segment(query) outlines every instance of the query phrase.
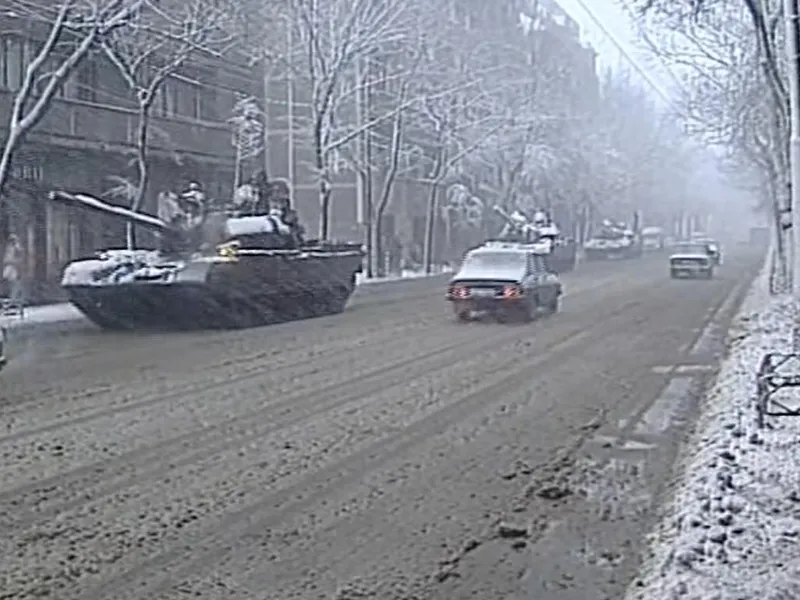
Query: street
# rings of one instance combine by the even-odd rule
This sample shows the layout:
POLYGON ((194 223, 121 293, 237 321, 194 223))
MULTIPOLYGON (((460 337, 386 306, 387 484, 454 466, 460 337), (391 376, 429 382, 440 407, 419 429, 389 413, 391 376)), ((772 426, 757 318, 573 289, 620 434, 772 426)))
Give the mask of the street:
POLYGON ((244 331, 122 334, 87 330, 26 340, 21 361, 3 372, 0 387, 0 599, 117 600, 202 599, 558 600, 619 599, 637 566, 642 533, 648 530, 653 506, 668 479, 678 444, 718 359, 725 329, 763 258, 731 248, 714 281, 669 280, 666 256, 588 265, 564 277, 563 311, 530 324, 456 323, 444 299, 444 277, 360 287, 345 314, 244 331))

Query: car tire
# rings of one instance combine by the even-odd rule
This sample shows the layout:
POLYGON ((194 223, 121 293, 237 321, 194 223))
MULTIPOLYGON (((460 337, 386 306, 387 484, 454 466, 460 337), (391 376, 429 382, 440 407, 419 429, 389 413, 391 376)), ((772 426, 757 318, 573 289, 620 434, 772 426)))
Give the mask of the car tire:
POLYGON ((714 273, 713 269, 709 269, 705 274, 705 279, 709 280, 713 279, 714 273))
POLYGON ((466 323, 470 321, 470 312, 466 310, 460 310, 456 312, 456 321, 459 323, 466 323))
POLYGON ((676 271, 672 270, 671 269, 670 274, 671 279, 677 279, 678 277, 678 275, 676 271))
POLYGON ((560 299, 561 298, 557 297, 551 301, 547 307, 547 309, 550 314, 554 314, 558 312, 560 308, 560 299))

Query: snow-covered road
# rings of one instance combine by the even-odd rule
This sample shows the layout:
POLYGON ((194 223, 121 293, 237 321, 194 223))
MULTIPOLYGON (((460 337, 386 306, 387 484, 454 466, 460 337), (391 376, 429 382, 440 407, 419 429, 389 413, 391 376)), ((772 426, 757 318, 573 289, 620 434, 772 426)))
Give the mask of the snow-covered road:
POLYGON ((61 600, 177 600, 190 597, 211 600, 465 600, 619 600, 637 569, 643 536, 653 525, 653 504, 672 467, 679 441, 698 400, 685 386, 712 376, 723 334, 760 262, 755 253, 732 256, 712 281, 672 281, 664 257, 586 265, 564 276, 563 311, 526 325, 457 324, 442 296, 446 277, 360 286, 344 314, 241 331, 170 333, 114 333, 88 329, 67 335, 17 337, 20 353, 3 373, 0 396, 0 597, 15 600, 49 597, 61 600))
POLYGON ((717 381, 705 401, 695 433, 685 449, 679 473, 659 526, 652 534, 650 552, 640 576, 630 585, 628 600, 669 600, 676 598, 691 600, 796 600, 800 598, 800 417, 767 418, 767 428, 757 428, 755 407, 756 371, 766 352, 789 352, 791 348, 791 303, 787 297, 770 298, 767 279, 765 273, 754 284, 730 333, 732 342, 730 354, 723 363, 717 381))
MULTIPOLYGON (((89 326, 78 309, 69 303, 58 303, 30 307, 26 308, 23 316, 16 315, 6 315, 0 314, 0 326, 10 329, 27 329, 33 327, 65 325, 77 321, 82 321, 89 326)), ((433 273, 427 274, 423 271, 404 269, 401 274, 382 277, 366 278, 362 272, 357 275, 357 285, 360 286, 393 283, 399 281, 432 277, 438 277, 450 271, 442 267, 436 266, 433 273)))

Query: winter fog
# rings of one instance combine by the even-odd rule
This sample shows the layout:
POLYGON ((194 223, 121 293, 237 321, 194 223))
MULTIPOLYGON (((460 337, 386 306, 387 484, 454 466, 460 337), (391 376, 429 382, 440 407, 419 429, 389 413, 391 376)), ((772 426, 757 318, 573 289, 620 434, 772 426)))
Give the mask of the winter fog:
POLYGON ((794 557, 791 479, 777 464, 791 460, 791 386, 794 355, 761 361, 791 331, 792 215, 794 149, 790 151, 794 98, 778 0, 268 0, 0 0, 0 600, 165 600, 417 600, 752 599, 757 574, 776 565, 777 548, 794 557))

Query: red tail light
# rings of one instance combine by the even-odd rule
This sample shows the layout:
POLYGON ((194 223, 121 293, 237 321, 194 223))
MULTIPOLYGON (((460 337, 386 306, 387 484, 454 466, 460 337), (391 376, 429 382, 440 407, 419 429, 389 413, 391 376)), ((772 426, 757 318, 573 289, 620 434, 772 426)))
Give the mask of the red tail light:
POLYGON ((522 290, 518 286, 514 285, 508 285, 503 287, 503 297, 508 298, 519 298, 522 294, 522 290))
POLYGON ((450 296, 454 298, 467 298, 470 296, 470 292, 469 288, 462 286, 454 286, 450 288, 450 296))

